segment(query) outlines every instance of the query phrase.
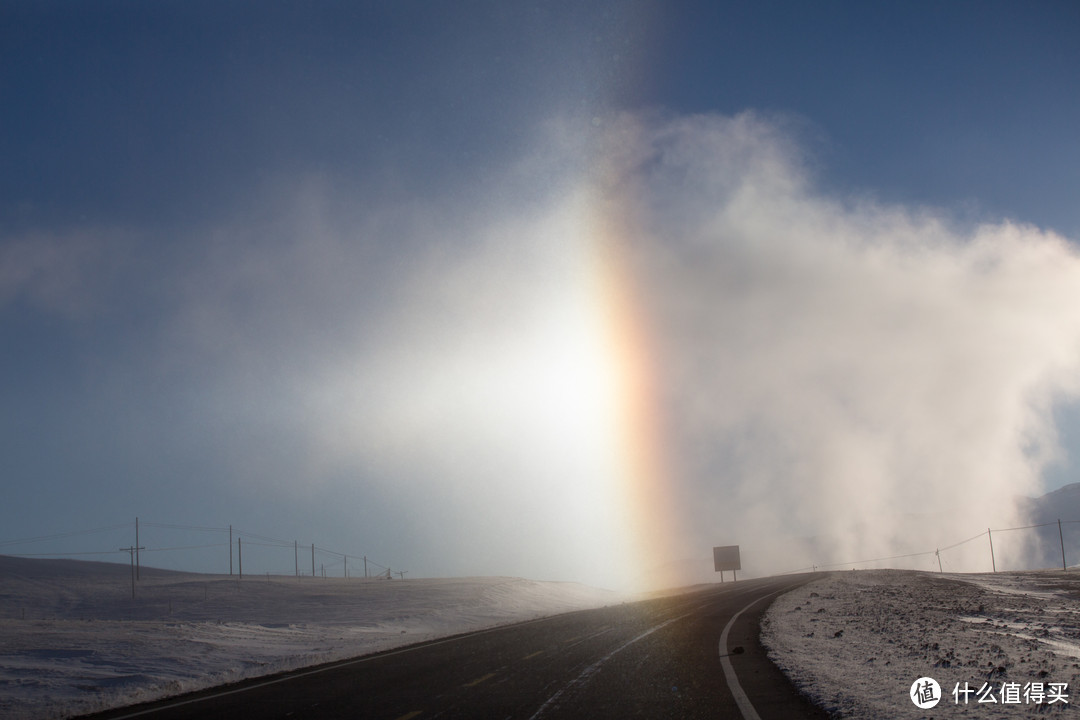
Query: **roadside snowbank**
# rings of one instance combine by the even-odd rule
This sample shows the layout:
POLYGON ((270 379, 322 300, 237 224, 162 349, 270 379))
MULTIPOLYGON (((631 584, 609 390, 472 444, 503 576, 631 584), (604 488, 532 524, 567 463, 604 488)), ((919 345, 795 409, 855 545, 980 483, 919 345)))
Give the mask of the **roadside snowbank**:
POLYGON ((1003 573, 988 575, 940 575, 909 571, 883 570, 837 573, 778 598, 763 620, 762 639, 772 658, 804 692, 839 718, 913 717, 1023 717, 1075 711, 1073 704, 1080 704, 1080 574, 1059 572, 1003 573), (920 677, 931 677, 940 684, 942 699, 936 708, 920 710, 909 697, 910 686, 920 677), (1050 684, 1067 684, 1068 702, 1051 702, 1050 684), (1046 694, 1041 705, 1034 702, 1040 686, 1046 694), (964 684, 973 691, 964 705, 964 684))
POLYGON ((0 717, 13 720, 37 720, 83 714, 281 671, 360 655, 454 634, 619 601, 613 593, 570 583, 538 582, 514 578, 376 580, 269 577, 237 579, 143 569, 133 601, 127 566, 63 561, 27 561, 0 557, 0 717))

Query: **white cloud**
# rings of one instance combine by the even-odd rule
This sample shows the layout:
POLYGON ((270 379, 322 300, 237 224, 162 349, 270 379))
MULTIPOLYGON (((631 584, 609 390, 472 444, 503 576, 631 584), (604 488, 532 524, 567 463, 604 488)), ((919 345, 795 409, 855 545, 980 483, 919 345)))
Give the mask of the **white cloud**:
MULTIPOLYGON (((1011 497, 1040 490, 1040 471, 1058 450, 1051 410, 1076 399, 1080 366, 1080 256, 1060 237, 1017 222, 964 226, 944 212, 823 196, 787 127, 749 114, 733 117, 622 116, 601 124, 551 123, 544 138, 486 192, 454 187, 442 199, 370 198, 322 179, 265 192, 265 204, 195 237, 152 277, 135 277, 155 255, 146 246, 121 280, 151 298, 160 321, 133 342, 157 363, 129 377, 127 361, 116 364, 128 398, 175 453, 212 452, 219 475, 257 491, 267 513, 369 503, 394 510, 364 532, 390 547, 437 548, 449 561, 413 562, 416 572, 509 573, 620 585, 638 573, 634 542, 667 532, 672 555, 650 564, 696 559, 680 579, 711 577, 707 551, 714 544, 740 543, 747 569, 777 571, 808 564, 929 550, 1011 522, 1011 497), (632 271, 626 287, 646 332, 655 380, 668 485, 654 501, 668 500, 670 509, 636 507, 618 461, 619 430, 600 266, 615 255, 632 271), (800 538, 819 537, 820 546, 800 557, 800 538), (579 132, 596 132, 590 153, 579 132)), ((5 245, 0 295, 63 309, 123 287, 94 280, 103 260, 82 261, 78 243, 28 241, 5 245)))
POLYGON ((943 212, 842 201, 818 195, 795 150, 774 125, 749 114, 731 118, 621 119, 607 151, 608 212, 620 216, 619 226, 646 291, 673 424, 668 439, 686 465, 679 489, 684 512, 696 518, 684 539, 688 550, 708 537, 745 541, 747 555, 777 535, 838 536, 840 560, 933 549, 992 524, 1010 522, 1013 495, 1038 492, 1041 466, 1056 450, 1051 405, 1076 397, 1080 367, 1080 254, 1060 237, 1015 222, 959 228, 943 212), (938 514, 928 526, 910 520, 911 513, 938 514))

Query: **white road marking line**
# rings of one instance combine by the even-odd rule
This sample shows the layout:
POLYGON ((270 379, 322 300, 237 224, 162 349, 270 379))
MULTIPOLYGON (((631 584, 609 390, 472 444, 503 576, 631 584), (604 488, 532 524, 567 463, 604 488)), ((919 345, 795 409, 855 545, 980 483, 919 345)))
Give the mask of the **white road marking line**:
MULTIPOLYGON (((236 694, 310 675, 318 674, 336 669, 366 662, 384 657, 411 652, 429 647, 458 641, 477 635, 486 634, 503 630, 507 626, 499 626, 434 641, 332 663, 325 666, 281 676, 235 689, 221 690, 185 700, 181 700, 115 717, 114 720, 126 720, 156 712, 236 694)), ((593 672, 605 661, 623 649, 669 624, 693 614, 701 607, 667 621, 650 629, 613 651, 596 663, 588 667, 576 678, 546 701, 530 719, 536 718, 569 687, 593 672)), ((739 686, 733 670, 726 658, 721 657, 729 685, 738 688, 751 712, 749 716, 743 710, 744 720, 760 720, 739 686)), ((721 656, 726 645, 727 632, 735 618, 752 605, 767 596, 762 596, 739 611, 728 624, 721 637, 721 656)), ((518 626, 538 623, 551 618, 544 617, 512 624, 518 626)))
POLYGON ((679 620, 695 613, 698 609, 668 620, 649 629, 616 648, 594 663, 585 668, 580 674, 570 681, 545 701, 540 707, 529 719, 533 720, 540 717, 549 706, 558 700, 564 692, 588 679, 603 664, 612 657, 631 645, 659 630, 679 620))
POLYGON ((594 638, 611 631, 613 628, 609 627, 605 627, 600 630, 586 636, 576 636, 565 641, 564 644, 568 642, 563 650, 568 650, 586 641, 594 638))
POLYGON ((496 673, 490 673, 483 676, 465 684, 462 686, 467 688, 476 686, 495 676, 496 673))
POLYGON ((751 702, 742 689, 728 656, 727 645, 728 634, 735 621, 742 613, 765 598, 775 595, 783 591, 779 590, 753 600, 732 616, 722 632, 719 642, 719 654, 726 681, 744 720, 761 720, 751 702))
POLYGON ((433 641, 331 663, 317 668, 276 677, 239 688, 228 690, 220 690, 205 695, 133 712, 115 717, 113 720, 125 720, 169 709, 241 693, 307 676, 321 673, 390 656, 421 650, 434 646, 455 642, 478 635, 487 634, 514 627, 542 622, 551 617, 542 617, 506 626, 501 626, 470 632, 440 640, 433 641))

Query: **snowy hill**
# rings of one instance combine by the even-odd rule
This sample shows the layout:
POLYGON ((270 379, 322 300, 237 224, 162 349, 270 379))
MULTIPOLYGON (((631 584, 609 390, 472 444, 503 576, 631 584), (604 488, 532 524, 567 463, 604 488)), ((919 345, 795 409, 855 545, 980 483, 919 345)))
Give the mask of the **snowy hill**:
POLYGON ((1080 483, 1071 483, 1038 498, 1025 498, 1021 499, 1022 506, 1030 520, 1034 523, 1055 522, 1059 519, 1066 520, 1080 520, 1080 483))
POLYGON ((1080 573, 1059 571, 962 575, 890 570, 838 572, 780 597, 770 608, 763 623, 762 641, 770 650, 770 656, 805 693, 838 717, 871 720, 889 717, 943 717, 1004 718, 1072 714, 1080 686, 1080 636, 1075 619, 1080 609, 1080 573), (908 695, 914 682, 927 676, 939 683, 938 706, 930 713, 920 713, 908 695))
MULTIPOLYGON (((199 575, 143 568, 133 601, 129 565, 58 560, 30 560, 0 556, 0 717, 21 720, 63 718, 473 630, 622 600, 612 593, 573 584, 498 578, 379 580, 199 575)), ((957 704, 949 692, 965 681, 977 689, 989 681, 995 692, 1045 681, 1080 687, 1080 639, 1073 619, 1079 611, 1080 581, 1074 571, 956 575, 902 571, 841 571, 780 598, 769 612, 764 637, 779 665, 818 702, 855 718, 883 717, 908 707, 908 685, 927 674, 943 684, 946 705, 957 704)), ((1008 717, 1037 709, 1027 707, 972 707, 973 717, 1008 717)))
POLYGON ((65 560, 33 560, 0 556, 0 717, 12 720, 58 718, 134 703, 247 678, 363 654, 453 634, 618 601, 613 593, 570 583, 539 582, 515 578, 386 580, 297 578, 277 576, 237 577, 192 574, 142 568, 133 599, 129 565, 65 560))
POLYGON ((1037 498, 1020 498, 1017 503, 1026 524, 1045 526, 1028 530, 1033 567, 1062 568, 1062 543, 1064 543, 1065 559, 1069 568, 1080 564, 1080 483, 1072 483, 1037 498), (1062 521, 1060 535, 1058 527, 1058 520, 1062 521))

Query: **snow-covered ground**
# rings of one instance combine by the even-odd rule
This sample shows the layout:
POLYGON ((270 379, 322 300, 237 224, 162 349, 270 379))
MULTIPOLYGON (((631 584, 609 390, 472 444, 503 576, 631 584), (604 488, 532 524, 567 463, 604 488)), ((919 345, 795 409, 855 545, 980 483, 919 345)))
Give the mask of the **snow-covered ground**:
POLYGON ((615 594, 575 584, 504 578, 374 580, 279 577, 246 577, 242 579, 143 569, 132 601, 130 570, 124 565, 0 557, 0 718, 12 720, 62 718, 285 670, 354 656, 475 629, 616 602, 615 594))
MULTIPOLYGON (((132 601, 130 568, 117 564, 25 560, 0 556, 0 718, 22 719, 61 718, 506 623, 621 601, 616 594, 579 585, 506 578, 387 580, 249 577, 242 579, 143 569, 132 601)), ((762 636, 774 660, 811 696, 839 717, 1015 717, 1076 711, 1080 698, 1080 573, 1049 572, 952 575, 883 570, 836 573, 777 599, 765 617, 762 636), (908 699, 912 682, 927 675, 940 683, 942 700, 936 708, 921 711, 908 699), (966 705, 952 693, 966 684, 972 691, 966 705), (1069 704, 1050 701, 1063 684, 1069 704), (1043 703, 1030 693, 1042 687, 1043 703)))
POLYGON ((949 575, 893 570, 839 572, 779 598, 765 616, 762 639, 774 661, 812 698, 840 718, 955 717, 990 718, 1077 714, 1080 703, 1080 572, 1049 571, 976 575, 949 575), (913 683, 926 676, 940 684, 942 699, 933 709, 918 709, 908 695, 913 683))

